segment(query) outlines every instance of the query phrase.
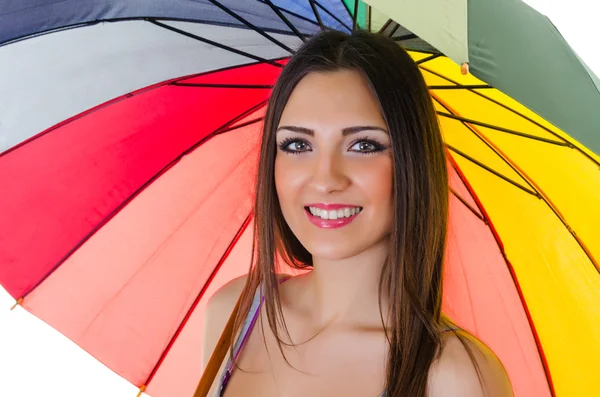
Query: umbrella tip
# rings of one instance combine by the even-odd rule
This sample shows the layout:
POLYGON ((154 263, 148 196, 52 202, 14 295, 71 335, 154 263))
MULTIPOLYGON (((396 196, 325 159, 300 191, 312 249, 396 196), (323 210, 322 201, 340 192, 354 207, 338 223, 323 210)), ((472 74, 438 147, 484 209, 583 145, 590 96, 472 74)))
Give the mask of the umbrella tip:
POLYGON ((140 385, 139 391, 136 397, 140 397, 141 396, 144 391, 145 393, 146 387, 146 385, 142 385, 141 387, 140 385))
POLYGON ((469 72, 469 64, 466 62, 461 65, 461 71, 462 75, 467 75, 469 72))
POLYGON ((19 298, 16 302, 10 309, 11 311, 13 310, 19 305, 23 302, 23 298, 21 298, 23 297, 19 298))

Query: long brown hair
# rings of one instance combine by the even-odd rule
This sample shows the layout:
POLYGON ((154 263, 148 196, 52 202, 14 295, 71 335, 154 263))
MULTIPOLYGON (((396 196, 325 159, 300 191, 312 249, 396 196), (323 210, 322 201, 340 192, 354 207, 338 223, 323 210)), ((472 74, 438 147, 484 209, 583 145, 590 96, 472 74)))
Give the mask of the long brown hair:
POLYGON ((442 290, 442 270, 445 252, 448 216, 448 177, 445 148, 431 97, 424 79, 412 58, 390 38, 359 30, 350 34, 334 31, 322 32, 303 44, 283 69, 270 97, 264 123, 258 170, 254 209, 254 227, 253 260, 237 317, 232 338, 238 333, 249 310, 253 294, 260 285, 264 295, 268 322, 283 355, 280 329, 287 333, 282 313, 278 284, 278 255, 295 268, 305 269, 312 266, 312 255, 303 247, 284 220, 275 188, 274 167, 276 153, 275 132, 289 97, 300 80, 313 71, 356 70, 362 74, 377 98, 391 135, 394 169, 394 220, 389 240, 389 254, 381 274, 379 289, 381 313, 381 295, 389 298, 388 318, 386 326, 389 344, 385 390, 388 396, 425 397, 429 367, 440 353, 442 320, 441 312, 442 290))

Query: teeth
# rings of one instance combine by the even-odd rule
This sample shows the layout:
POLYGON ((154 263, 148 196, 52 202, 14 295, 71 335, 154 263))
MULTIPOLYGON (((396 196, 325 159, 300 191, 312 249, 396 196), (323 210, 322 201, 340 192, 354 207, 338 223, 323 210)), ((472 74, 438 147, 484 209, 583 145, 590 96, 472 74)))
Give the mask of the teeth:
POLYGON ((329 211, 322 209, 314 207, 308 207, 310 213, 314 216, 319 217, 323 219, 337 219, 346 217, 350 217, 357 214, 361 212, 362 208, 358 207, 348 207, 336 210, 329 211))

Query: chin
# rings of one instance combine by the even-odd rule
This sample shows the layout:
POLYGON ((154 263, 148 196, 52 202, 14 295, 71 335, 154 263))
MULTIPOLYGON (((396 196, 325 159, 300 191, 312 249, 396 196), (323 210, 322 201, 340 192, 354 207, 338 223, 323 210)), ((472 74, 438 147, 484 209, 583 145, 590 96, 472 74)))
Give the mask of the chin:
POLYGON ((319 241, 310 239, 310 241, 306 241, 305 239, 299 239, 300 241, 311 255, 316 259, 331 261, 337 261, 347 259, 358 255, 367 250, 370 244, 366 243, 361 244, 356 241, 356 239, 351 239, 343 241, 321 240, 319 241))

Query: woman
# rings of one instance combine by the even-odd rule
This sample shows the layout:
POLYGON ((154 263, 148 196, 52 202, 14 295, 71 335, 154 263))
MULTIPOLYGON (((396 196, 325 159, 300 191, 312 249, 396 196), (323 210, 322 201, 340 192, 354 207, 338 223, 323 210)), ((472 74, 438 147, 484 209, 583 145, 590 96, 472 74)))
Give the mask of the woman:
POLYGON ((503 397, 512 395, 510 384, 501 363, 485 345, 455 326, 441 314, 442 276, 448 213, 448 179, 445 150, 432 101, 420 72, 408 54, 388 38, 361 31, 349 35, 332 31, 319 34, 303 45, 284 68, 272 92, 265 118, 255 201, 255 259, 249 276, 234 280, 218 291, 208 303, 204 361, 205 365, 240 294, 242 298, 232 339, 234 346, 213 386, 210 396, 334 396, 503 397), (294 277, 278 275, 282 261, 296 268, 313 270, 294 277))

